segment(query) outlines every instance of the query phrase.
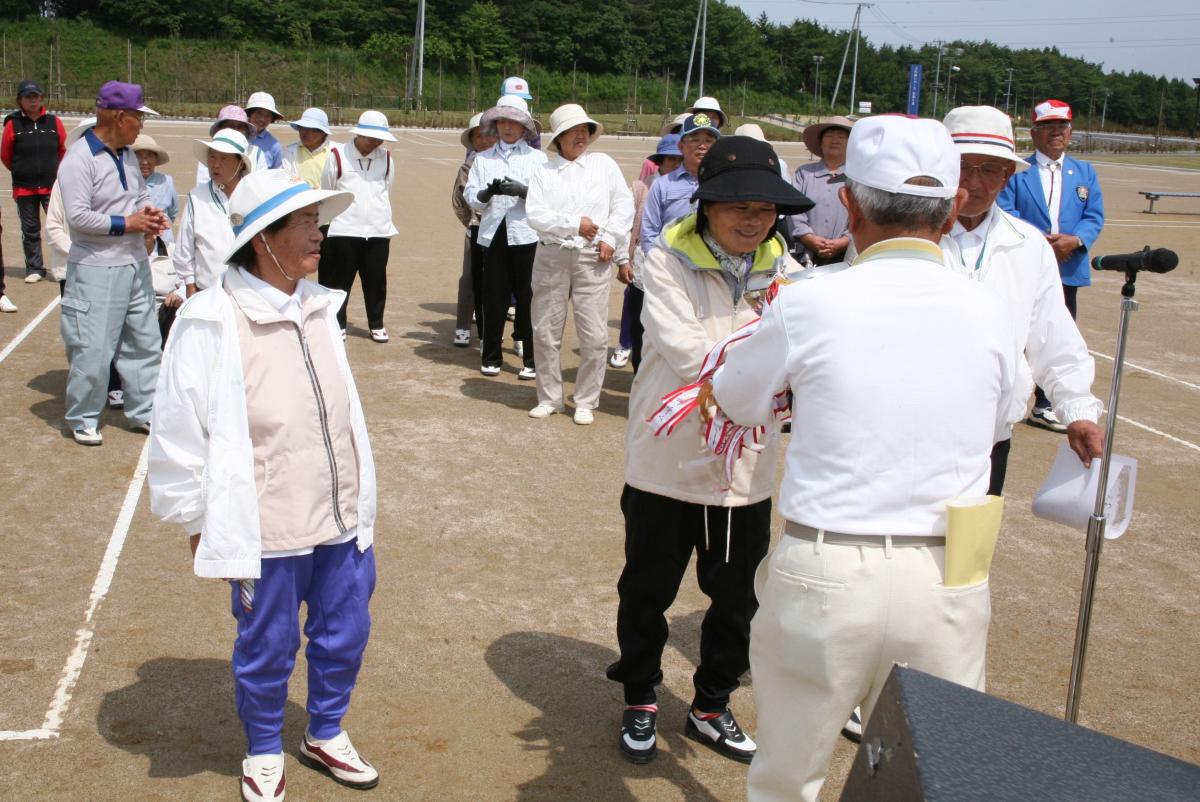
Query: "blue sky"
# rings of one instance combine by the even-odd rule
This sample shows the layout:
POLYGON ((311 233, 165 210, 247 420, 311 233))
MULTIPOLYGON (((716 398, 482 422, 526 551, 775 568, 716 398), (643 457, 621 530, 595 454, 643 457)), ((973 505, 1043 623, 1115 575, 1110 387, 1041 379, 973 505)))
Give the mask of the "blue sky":
MULTIPOLYGON (((955 39, 986 40, 1018 48, 1039 48, 1057 44, 1062 52, 1104 64, 1106 70, 1128 71, 1132 69, 1189 80, 1200 77, 1200 2, 1181 0, 1090 0, 1083 2, 1036 0, 879 0, 863 11, 863 35, 873 42, 899 45, 955 39)), ((728 0, 756 19, 762 11, 775 22, 787 23, 795 19, 810 19, 835 29, 850 29, 855 3, 830 0, 728 0)), ((685 0, 685 7, 698 5, 698 0, 685 0)))

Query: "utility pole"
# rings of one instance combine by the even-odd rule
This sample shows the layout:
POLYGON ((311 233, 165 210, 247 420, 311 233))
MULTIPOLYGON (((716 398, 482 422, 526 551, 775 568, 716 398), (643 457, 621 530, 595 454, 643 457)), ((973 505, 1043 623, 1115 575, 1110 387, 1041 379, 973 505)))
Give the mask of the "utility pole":
POLYGON ((862 5, 859 5, 856 11, 855 28, 855 42, 854 57, 849 107, 849 114, 855 114, 856 83, 857 81, 857 70, 859 59, 859 46, 861 38, 861 29, 860 29, 862 5))
POLYGON ((418 5, 412 53, 411 66, 408 77, 406 99, 414 102, 414 107, 418 109, 422 108, 423 92, 423 71, 425 16, 425 0, 418 0, 418 5))
POLYGON ((1007 68, 1008 75, 1005 96, 1005 112, 1010 114, 1010 99, 1011 95, 1012 79, 1014 68, 1007 68))
POLYGON ((823 55, 814 55, 812 58, 815 68, 815 76, 813 94, 813 109, 812 116, 817 119, 819 105, 820 91, 820 66, 823 61, 823 55))
MULTIPOLYGON (((1103 131, 1105 126, 1106 114, 1108 99, 1112 92, 1106 88, 1104 90, 1104 100, 1102 108, 1102 114, 1100 124, 1100 131, 1103 131)), ((1200 79, 1196 82, 1200 85, 1200 79)))
POLYGON ((708 0, 702 0, 702 7, 703 13, 701 25, 700 48, 699 77, 698 97, 704 95, 705 50, 706 42, 707 20, 707 10, 708 0))
POLYGON ((701 41, 700 86, 699 95, 703 96, 703 76, 704 46, 702 37, 706 32, 706 16, 707 0, 699 0, 697 13, 687 73, 682 98, 685 108, 687 104, 696 50, 697 42, 701 41), (702 34, 702 25, 704 29, 704 34, 702 34))
POLYGON ((1191 133, 1192 138, 1196 138, 1198 129, 1200 129, 1200 78, 1193 78, 1193 81, 1196 86, 1197 103, 1195 115, 1191 133))
POLYGON ((851 106, 850 113, 853 114, 853 107, 858 59, 858 50, 857 41, 860 34, 861 12, 864 7, 872 7, 874 3, 855 3, 856 9, 851 31, 846 43, 835 89, 831 103, 831 109, 835 106, 840 89, 840 85, 850 48, 851 41, 855 40, 855 59, 853 67, 853 75, 851 91, 851 106))

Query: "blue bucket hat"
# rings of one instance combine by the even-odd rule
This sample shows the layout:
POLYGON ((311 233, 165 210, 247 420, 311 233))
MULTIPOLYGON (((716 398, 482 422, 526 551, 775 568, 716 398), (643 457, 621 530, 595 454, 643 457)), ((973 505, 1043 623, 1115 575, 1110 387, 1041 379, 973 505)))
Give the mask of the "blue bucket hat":
POLYGON ((715 137, 719 138, 721 135, 716 123, 706 112, 697 112, 690 115, 683 122, 679 135, 681 139, 685 138, 689 135, 698 131, 707 131, 715 137))
POLYGON ((647 158, 657 164, 661 165, 663 161, 664 157, 670 156, 683 157, 679 148, 680 134, 666 134, 659 141, 655 153, 647 158))

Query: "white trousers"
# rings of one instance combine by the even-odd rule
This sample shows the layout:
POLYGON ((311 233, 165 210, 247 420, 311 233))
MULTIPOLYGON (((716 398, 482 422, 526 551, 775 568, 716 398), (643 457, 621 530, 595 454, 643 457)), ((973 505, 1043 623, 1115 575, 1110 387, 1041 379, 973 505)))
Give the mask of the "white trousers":
POLYGON ((760 605, 751 627, 750 660, 758 718, 756 734, 758 750, 747 777, 749 802, 816 801, 823 784, 836 739, 854 707, 861 704, 865 726, 894 662, 979 690, 984 688, 986 640, 990 614, 989 583, 949 589, 943 586, 944 546, 893 546, 889 548, 812 542, 785 534, 772 554, 759 565, 755 583, 760 605))
POLYGON ((579 343, 580 361, 575 384, 574 402, 577 409, 594 410, 598 404, 605 373, 608 342, 607 320, 612 261, 599 263, 596 251, 567 249, 539 243, 532 270, 532 301, 531 310, 538 403, 560 408, 564 406, 561 363, 561 344, 566 320, 568 300, 572 304, 579 343))

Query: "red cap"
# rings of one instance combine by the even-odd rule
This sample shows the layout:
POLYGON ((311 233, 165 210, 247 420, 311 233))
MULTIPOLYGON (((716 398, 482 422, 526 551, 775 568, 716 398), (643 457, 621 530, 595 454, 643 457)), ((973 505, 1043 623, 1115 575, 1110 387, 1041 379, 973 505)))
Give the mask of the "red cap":
POLYGON ((1071 107, 1063 101, 1055 99, 1048 99, 1034 106, 1032 120, 1035 124, 1039 122, 1051 120, 1060 120, 1071 121, 1073 117, 1071 107))

